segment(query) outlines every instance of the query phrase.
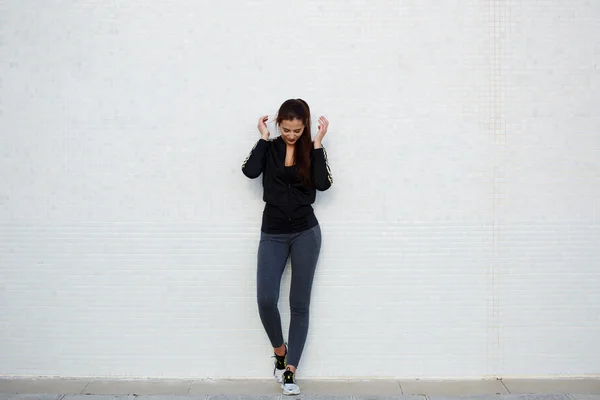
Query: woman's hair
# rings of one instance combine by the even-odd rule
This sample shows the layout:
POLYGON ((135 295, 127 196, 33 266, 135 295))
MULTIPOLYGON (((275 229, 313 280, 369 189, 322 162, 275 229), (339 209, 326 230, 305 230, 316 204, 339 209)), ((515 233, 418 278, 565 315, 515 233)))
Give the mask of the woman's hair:
POLYGON ((311 173, 311 162, 310 158, 312 147, 311 122, 310 109, 307 103, 301 99, 288 99, 281 105, 277 114, 276 122, 279 126, 282 121, 298 119, 302 121, 304 125, 304 131, 296 143, 294 151, 294 159, 297 166, 302 181, 305 186, 309 186, 312 184, 311 173))

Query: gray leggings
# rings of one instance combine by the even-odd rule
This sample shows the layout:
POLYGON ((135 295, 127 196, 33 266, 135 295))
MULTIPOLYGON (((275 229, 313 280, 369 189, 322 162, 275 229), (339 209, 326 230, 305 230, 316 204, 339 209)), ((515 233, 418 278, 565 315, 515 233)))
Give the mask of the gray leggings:
POLYGON ((262 231, 258 252, 257 285, 257 296, 260 318, 271 343, 274 348, 282 346, 284 342, 278 305, 281 280, 288 257, 291 256, 292 274, 290 292, 290 306, 291 318, 289 332, 287 364, 297 367, 306 341, 309 323, 309 313, 310 299, 313 279, 321 247, 321 231, 319 225, 313 228, 299 233, 287 234, 267 234, 262 231))

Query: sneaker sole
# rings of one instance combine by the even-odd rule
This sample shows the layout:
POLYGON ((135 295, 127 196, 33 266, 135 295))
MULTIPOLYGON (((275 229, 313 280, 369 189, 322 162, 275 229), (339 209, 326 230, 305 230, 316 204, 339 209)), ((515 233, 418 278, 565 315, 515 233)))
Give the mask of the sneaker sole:
POLYGON ((301 394, 301 392, 299 388, 295 391, 291 391, 287 390, 286 389, 282 387, 283 391, 283 395, 290 396, 297 395, 301 394))

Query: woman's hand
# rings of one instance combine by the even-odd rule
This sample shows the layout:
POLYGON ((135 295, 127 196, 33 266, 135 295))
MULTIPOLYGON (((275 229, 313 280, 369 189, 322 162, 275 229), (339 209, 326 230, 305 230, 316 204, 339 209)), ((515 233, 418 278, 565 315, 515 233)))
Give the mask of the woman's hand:
POLYGON ((328 128, 329 122, 323 115, 319 119, 318 132, 314 140, 314 148, 321 148, 322 146, 322 141, 327 132, 328 128))
POLYGON ((270 133, 266 125, 266 121, 268 120, 268 116, 264 116, 259 119, 258 124, 258 129, 261 134, 261 138, 264 140, 268 140, 270 133))

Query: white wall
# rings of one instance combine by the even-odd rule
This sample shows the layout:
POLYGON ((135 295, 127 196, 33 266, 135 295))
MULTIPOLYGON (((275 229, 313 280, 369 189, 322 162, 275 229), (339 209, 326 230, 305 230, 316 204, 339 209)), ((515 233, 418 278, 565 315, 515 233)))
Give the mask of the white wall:
MULTIPOLYGON (((250 181, 241 174, 240 165, 257 138, 256 121, 261 114, 273 114, 284 99, 302 97, 311 104, 314 115, 326 115, 332 123, 325 141, 336 184, 314 206, 323 229, 323 250, 315 283, 310 334, 301 367, 302 376, 437 377, 533 375, 580 375, 600 373, 600 226, 597 213, 600 206, 600 47, 600 6, 585 0, 359 1, 114 1, 0 0, 0 355, 0 373, 77 376, 264 377, 272 372, 269 345, 258 318, 255 302, 255 264, 262 206, 260 180, 250 181)), ((289 320, 285 288, 281 304, 285 325, 289 320)))

